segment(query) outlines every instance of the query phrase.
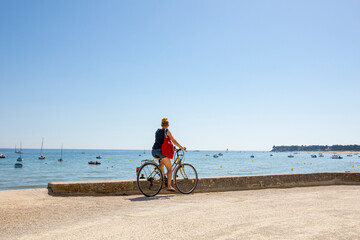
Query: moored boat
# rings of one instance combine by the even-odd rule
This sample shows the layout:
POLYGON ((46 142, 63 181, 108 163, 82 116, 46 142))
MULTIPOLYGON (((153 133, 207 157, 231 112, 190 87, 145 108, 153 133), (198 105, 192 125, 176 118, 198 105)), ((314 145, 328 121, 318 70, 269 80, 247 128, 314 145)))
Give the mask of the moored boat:
POLYGON ((101 163, 102 162, 94 161, 96 162, 92 161, 88 161, 88 164, 93 165, 100 165, 101 163))
POLYGON ((17 168, 22 168, 24 166, 20 163, 15 163, 14 167, 17 168))
POLYGON ((43 144, 44 138, 42 138, 41 150, 40 155, 38 158, 38 159, 43 160, 46 158, 43 154, 43 144))
POLYGON ((254 158, 254 155, 249 156, 252 158, 254 158))
POLYGON ((102 156, 100 155, 95 158, 97 159, 102 159, 102 156))
POLYGON ((288 155, 288 158, 294 158, 294 156, 292 155, 288 155))
POLYGON ((344 158, 339 155, 335 154, 334 155, 333 154, 331 158, 334 159, 342 159, 344 158))
POLYGON ((0 153, 0 158, 6 158, 6 155, 0 153))
POLYGON ((213 158, 218 158, 218 156, 219 155, 215 154, 214 153, 213 158))
POLYGON ((61 151, 61 155, 60 159, 57 160, 61 162, 63 161, 63 146, 62 144, 61 151))
POLYGON ((311 155, 312 158, 317 158, 317 155, 311 155))
POLYGON ((320 152, 319 157, 323 157, 325 156, 321 153, 320 152))
POLYGON ((18 151, 15 144, 15 153, 21 153, 19 154, 23 153, 22 150, 22 144, 20 141, 20 148, 18 151))
POLYGON ((23 161, 23 159, 21 155, 17 158, 18 163, 19 162, 23 161))

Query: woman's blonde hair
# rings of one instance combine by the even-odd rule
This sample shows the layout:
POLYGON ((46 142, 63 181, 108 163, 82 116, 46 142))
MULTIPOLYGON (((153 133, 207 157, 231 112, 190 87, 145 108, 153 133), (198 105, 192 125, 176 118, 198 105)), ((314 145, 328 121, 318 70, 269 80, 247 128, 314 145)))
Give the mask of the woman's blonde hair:
POLYGON ((168 127, 169 126, 169 122, 167 118, 163 118, 161 124, 162 127, 168 127))

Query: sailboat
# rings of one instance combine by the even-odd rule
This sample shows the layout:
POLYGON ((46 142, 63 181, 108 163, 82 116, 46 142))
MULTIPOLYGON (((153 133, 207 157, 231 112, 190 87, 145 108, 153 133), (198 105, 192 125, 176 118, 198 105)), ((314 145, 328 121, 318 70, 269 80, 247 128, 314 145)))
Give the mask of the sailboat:
POLYGON ((42 150, 43 152, 43 142, 44 138, 42 138, 41 150, 40 155, 38 158, 42 160, 43 160, 47 157, 44 156, 42 150))
POLYGON ((16 145, 15 143, 15 153, 21 153, 19 154, 23 153, 22 150, 21 141, 20 144, 20 150, 17 150, 16 145))
POLYGON ((20 142, 20 150, 17 152, 21 154, 23 153, 22 148, 22 142, 20 142))
POLYGON ((63 161, 63 157, 62 159, 63 155, 63 146, 62 144, 61 151, 61 158, 57 160, 59 161, 63 161))

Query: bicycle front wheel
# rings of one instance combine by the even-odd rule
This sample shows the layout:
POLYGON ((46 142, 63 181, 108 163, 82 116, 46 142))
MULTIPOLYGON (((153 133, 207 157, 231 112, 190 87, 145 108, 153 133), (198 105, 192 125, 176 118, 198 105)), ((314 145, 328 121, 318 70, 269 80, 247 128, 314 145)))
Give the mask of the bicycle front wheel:
POLYGON ((175 185, 179 192, 180 192, 184 194, 188 194, 194 191, 197 185, 198 181, 198 176, 196 170, 191 164, 186 163, 182 163, 175 169, 174 176, 175 185))
POLYGON ((153 163, 144 163, 140 168, 137 175, 137 182, 139 189, 145 196, 150 197, 154 196, 158 194, 162 188, 163 182, 163 175, 160 169, 157 164, 153 163))

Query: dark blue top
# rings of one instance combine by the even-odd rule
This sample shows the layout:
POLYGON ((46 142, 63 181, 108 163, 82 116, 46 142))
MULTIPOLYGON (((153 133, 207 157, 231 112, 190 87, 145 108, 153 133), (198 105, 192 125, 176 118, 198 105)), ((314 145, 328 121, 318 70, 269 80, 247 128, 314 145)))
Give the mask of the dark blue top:
POLYGON ((163 128, 159 129, 158 129, 155 134, 155 142, 153 146, 153 149, 161 149, 161 147, 164 141, 165 137, 165 129, 161 129, 163 128))

